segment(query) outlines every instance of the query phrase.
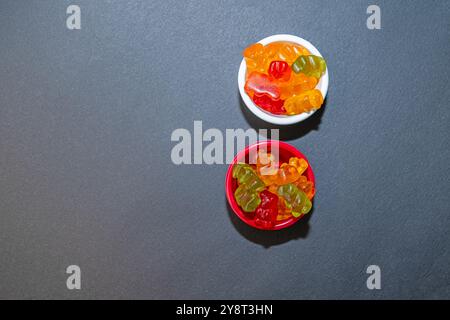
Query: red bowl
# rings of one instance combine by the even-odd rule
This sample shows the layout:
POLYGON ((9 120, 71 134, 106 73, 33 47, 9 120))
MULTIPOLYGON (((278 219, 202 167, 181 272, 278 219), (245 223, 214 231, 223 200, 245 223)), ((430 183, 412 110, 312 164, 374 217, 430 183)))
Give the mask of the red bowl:
POLYGON ((273 143, 278 143, 279 147, 279 162, 281 163, 288 162, 290 157, 296 157, 304 159, 308 163, 308 167, 304 174, 308 180, 313 182, 315 185, 315 180, 313 171, 306 157, 301 152, 291 145, 281 141, 267 140, 269 141, 262 141, 249 146, 238 153, 229 167, 225 179, 225 186, 226 196, 229 203, 235 214, 245 223, 255 228, 265 230, 279 230, 291 226, 305 215, 296 218, 292 217, 284 220, 277 221, 275 225, 268 229, 260 226, 256 224, 254 219, 253 219, 239 207, 234 197, 234 193, 238 186, 237 181, 232 176, 232 166, 238 162, 244 162, 248 163, 249 153, 256 154, 256 151, 260 148, 266 148, 269 153, 273 143))

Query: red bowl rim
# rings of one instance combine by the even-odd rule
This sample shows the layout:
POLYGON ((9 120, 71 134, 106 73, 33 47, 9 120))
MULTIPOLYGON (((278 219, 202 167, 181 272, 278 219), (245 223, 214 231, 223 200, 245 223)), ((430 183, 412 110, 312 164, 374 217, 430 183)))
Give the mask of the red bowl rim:
POLYGON ((293 146, 282 141, 266 140, 268 141, 260 141, 245 148, 237 154, 228 168, 225 180, 225 189, 228 202, 236 215, 245 223, 252 227, 263 230, 278 230, 286 228, 292 225, 305 216, 304 214, 297 218, 293 217, 283 220, 277 222, 273 228, 267 229, 257 225, 253 219, 249 219, 241 209, 234 198, 233 182, 232 171, 233 165, 237 163, 239 159, 245 159, 245 157, 252 149, 270 145, 278 142, 280 155, 283 153, 290 153, 290 156, 304 159, 308 163, 308 167, 305 173, 306 177, 315 184, 315 179, 313 171, 309 162, 305 155, 293 146))

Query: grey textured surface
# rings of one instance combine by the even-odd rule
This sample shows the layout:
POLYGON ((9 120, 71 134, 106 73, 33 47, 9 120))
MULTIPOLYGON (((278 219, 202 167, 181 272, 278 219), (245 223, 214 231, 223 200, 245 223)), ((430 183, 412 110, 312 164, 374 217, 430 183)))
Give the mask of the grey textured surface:
POLYGON ((382 30, 371 31, 366 28, 366 8, 372 1, 83 1, 0 1, 0 298, 263 298, 296 299, 323 298, 450 298, 449 109, 449 1, 376 1, 382 10, 382 30), (170 159, 172 131, 178 128, 192 129, 194 120, 203 120, 203 128, 253 128, 265 127, 242 108, 237 89, 237 73, 244 46, 278 32, 299 35, 316 45, 329 62, 330 84, 326 107, 304 124, 283 129, 282 138, 306 153, 315 171, 318 190, 311 217, 286 231, 268 234, 247 228, 229 212, 224 195, 225 165, 174 166, 170 159), (82 31, 68 31, 65 25, 67 5, 80 4, 82 12, 82 31), (72 263, 82 268, 82 291, 67 291, 65 268, 72 263), (378 264, 382 271, 382 291, 366 289, 366 266, 378 264))

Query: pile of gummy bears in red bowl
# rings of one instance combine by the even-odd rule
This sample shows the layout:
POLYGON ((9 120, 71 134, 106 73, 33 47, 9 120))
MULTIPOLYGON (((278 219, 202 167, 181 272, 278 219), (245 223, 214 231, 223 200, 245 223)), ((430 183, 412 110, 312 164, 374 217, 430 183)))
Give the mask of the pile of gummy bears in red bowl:
POLYGON ((294 147, 284 142, 270 140, 254 144, 241 151, 235 158, 228 170, 226 177, 226 195, 231 208, 242 221, 255 228, 266 230, 276 230, 288 227, 310 212, 315 191, 315 181, 313 172, 306 157, 294 147))
POLYGON ((321 56, 313 55, 305 48, 298 44, 286 41, 277 41, 265 45, 258 43, 252 44, 243 51, 247 69, 244 89, 255 105, 271 114, 291 116, 316 110, 322 106, 324 99, 320 90, 315 88, 326 71, 326 62, 321 56))

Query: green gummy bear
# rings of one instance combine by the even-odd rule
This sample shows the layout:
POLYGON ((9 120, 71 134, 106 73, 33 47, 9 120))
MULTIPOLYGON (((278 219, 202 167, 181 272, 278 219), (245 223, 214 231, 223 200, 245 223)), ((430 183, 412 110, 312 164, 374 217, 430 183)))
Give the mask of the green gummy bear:
POLYGON ((265 184, 258 176, 254 170, 250 165, 243 163, 238 163, 233 166, 232 177, 238 180, 239 185, 245 185, 247 189, 253 190, 254 191, 259 192, 265 189, 265 184))
POLYGON ((261 200, 258 192, 250 189, 245 185, 240 185, 236 190, 234 194, 236 201, 241 208, 246 212, 254 212, 261 202, 261 200))
POLYGON ((256 210, 261 201, 259 194, 261 191, 265 189, 265 185, 250 165, 243 163, 238 163, 233 166, 232 177, 238 180, 239 186, 236 190, 234 194, 236 201, 241 208, 246 212, 252 212, 256 210))
POLYGON ((307 75, 307 76, 311 76, 316 78, 320 78, 325 72, 327 67, 325 61, 322 57, 313 55, 300 55, 292 65, 291 68, 295 73, 303 73, 307 75))
POLYGON ((282 197, 286 200, 286 205, 292 210, 292 214, 294 217, 298 217, 304 214, 306 214, 311 210, 312 204, 311 202, 303 191, 299 189, 293 184, 287 184, 279 187, 277 191, 278 195, 282 197))

